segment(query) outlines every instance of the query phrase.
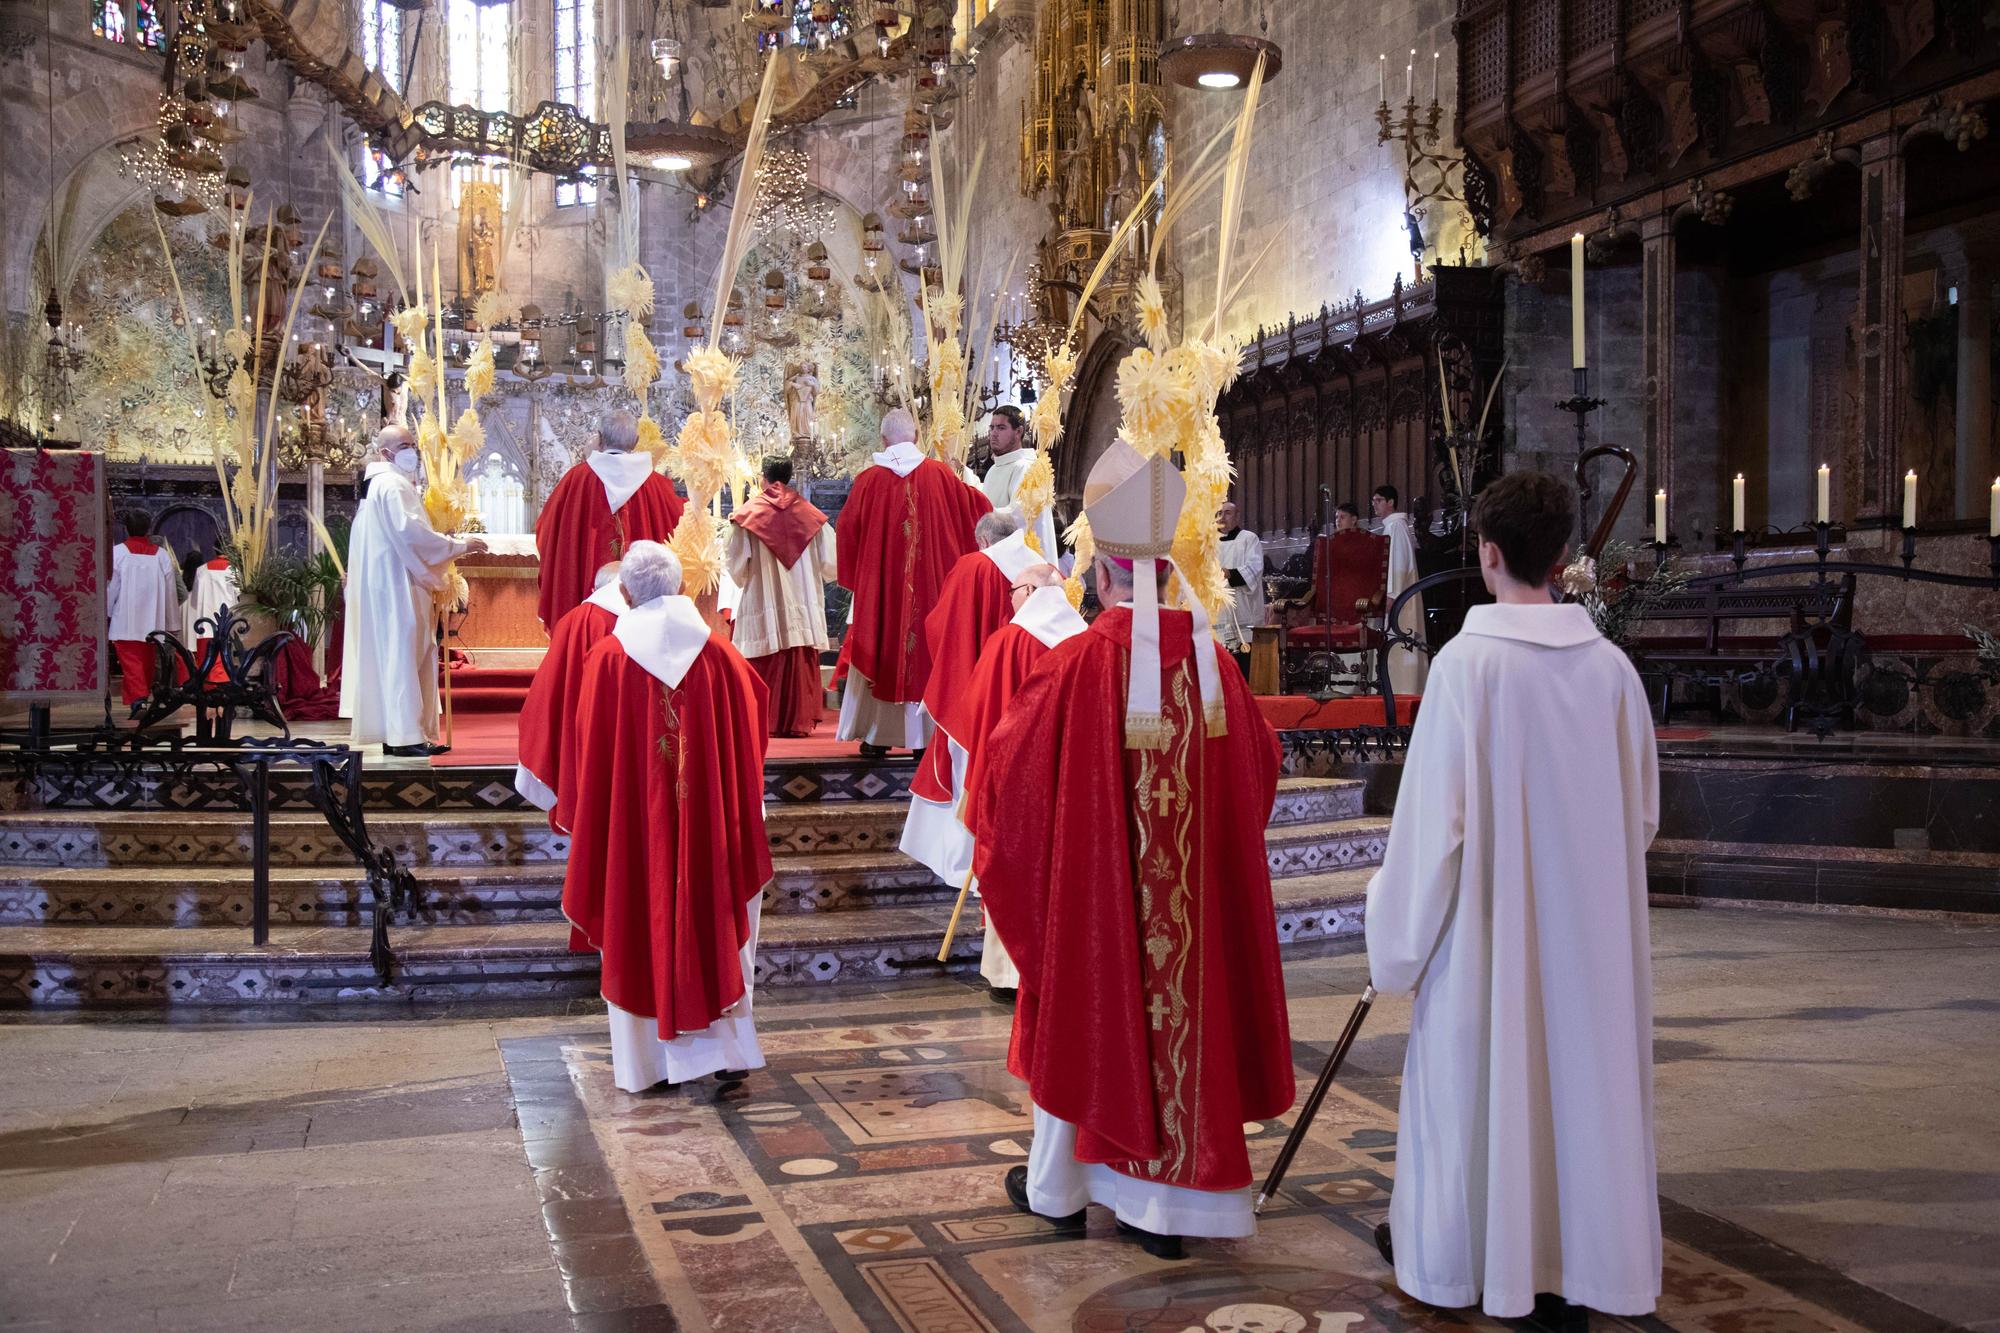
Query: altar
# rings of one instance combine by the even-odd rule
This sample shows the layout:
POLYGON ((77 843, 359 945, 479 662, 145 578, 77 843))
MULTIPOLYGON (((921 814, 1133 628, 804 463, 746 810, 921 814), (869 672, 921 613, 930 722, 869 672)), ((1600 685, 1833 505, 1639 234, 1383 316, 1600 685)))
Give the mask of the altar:
POLYGON ((457 565, 467 584, 467 609, 453 621, 453 646, 465 652, 477 667, 530 668, 539 663, 548 641, 537 615, 539 560, 531 533, 485 534, 488 552, 461 557, 457 565))

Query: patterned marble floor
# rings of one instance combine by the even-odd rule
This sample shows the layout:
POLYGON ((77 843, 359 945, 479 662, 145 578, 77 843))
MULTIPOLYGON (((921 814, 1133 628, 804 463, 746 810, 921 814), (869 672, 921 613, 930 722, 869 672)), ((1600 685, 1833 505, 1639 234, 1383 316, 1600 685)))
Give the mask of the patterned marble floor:
MULTIPOLYGON (((1373 1225, 1384 1216, 1394 1172, 1393 1088, 1377 1077, 1335 1089, 1253 1241, 1191 1243, 1188 1262, 1156 1261, 1115 1235, 1109 1213, 1093 1208, 1087 1236, 1070 1238, 1008 1206, 1001 1174, 1026 1156, 1030 1122, 1022 1088, 1002 1067, 1010 1015, 967 986, 946 982, 918 994, 787 1004, 762 1027, 769 1066, 734 1089, 708 1082, 632 1097, 612 1087, 607 1043, 598 1028, 501 1042, 529 1159, 537 1167, 563 1272, 618 1271, 633 1281, 632 1306, 666 1307, 680 1327, 721 1330, 898 1330, 921 1333, 973 1330, 1169 1330, 1173 1333, 1328 1333, 1503 1326, 1474 1312, 1437 1312, 1402 1297, 1371 1244, 1373 1225), (658 1286, 636 1281, 635 1246, 658 1286)), ((1746 1333, 1820 1333, 1876 1327, 1678 1238, 1666 1247, 1666 1294, 1655 1318, 1598 1319, 1594 1327, 1746 1333)), ((1260 1177, 1285 1137, 1288 1120, 1246 1125, 1260 1177)), ((1318 1067, 1317 1051, 1298 1045, 1302 1085, 1318 1067)), ((1673 1215, 1667 1231, 1699 1232, 1701 1219, 1673 1215)))

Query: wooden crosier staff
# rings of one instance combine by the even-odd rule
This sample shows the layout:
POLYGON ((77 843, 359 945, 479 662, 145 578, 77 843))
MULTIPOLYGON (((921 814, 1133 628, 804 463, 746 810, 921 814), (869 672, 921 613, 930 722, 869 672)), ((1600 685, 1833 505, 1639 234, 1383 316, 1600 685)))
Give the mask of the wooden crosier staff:
POLYGON ((973 875, 970 869, 960 890, 936 960, 941 963, 946 962, 963 911, 966 904, 973 875))
MULTIPOLYGON (((1260 1212, 1265 1203, 1275 1194, 1377 997, 1372 983, 1364 989, 1254 1202, 1253 1213, 1260 1212)), ((1580 500, 1587 500, 1592 493, 1586 478, 1587 465, 1598 457, 1616 457, 1626 468, 1619 486, 1598 525, 1587 542, 1584 555, 1594 562, 1600 555, 1633 484, 1639 466, 1632 452, 1619 446, 1604 445, 1593 448, 1577 457, 1576 480, 1580 500)))

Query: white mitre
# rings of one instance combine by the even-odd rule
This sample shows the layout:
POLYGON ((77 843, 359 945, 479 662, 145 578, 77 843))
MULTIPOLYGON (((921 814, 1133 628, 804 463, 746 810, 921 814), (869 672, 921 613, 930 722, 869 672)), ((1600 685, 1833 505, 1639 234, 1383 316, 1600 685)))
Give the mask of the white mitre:
MULTIPOLYGON (((1091 469, 1082 498, 1096 552, 1133 563, 1133 619, 1125 735, 1126 748, 1161 749, 1167 744, 1163 719, 1157 560, 1168 559, 1187 490, 1185 479, 1165 457, 1146 458, 1122 437, 1114 441, 1091 469)), ((1226 735, 1226 721, 1214 640, 1207 614, 1199 599, 1190 597, 1194 654, 1207 736, 1226 735)))

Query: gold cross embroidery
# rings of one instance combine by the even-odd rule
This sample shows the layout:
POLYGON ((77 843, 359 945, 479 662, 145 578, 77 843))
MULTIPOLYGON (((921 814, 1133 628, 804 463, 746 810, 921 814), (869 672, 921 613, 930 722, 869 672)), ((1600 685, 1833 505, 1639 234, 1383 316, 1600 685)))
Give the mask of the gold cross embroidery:
POLYGON ((1156 785, 1149 798, 1157 807, 1156 813, 1164 818, 1170 811, 1172 803, 1173 789, 1164 777, 1156 785))
POLYGON ((1156 994, 1151 997, 1149 1008, 1152 1029, 1157 1031, 1163 1028, 1167 1012, 1167 1002, 1162 995, 1156 994))

